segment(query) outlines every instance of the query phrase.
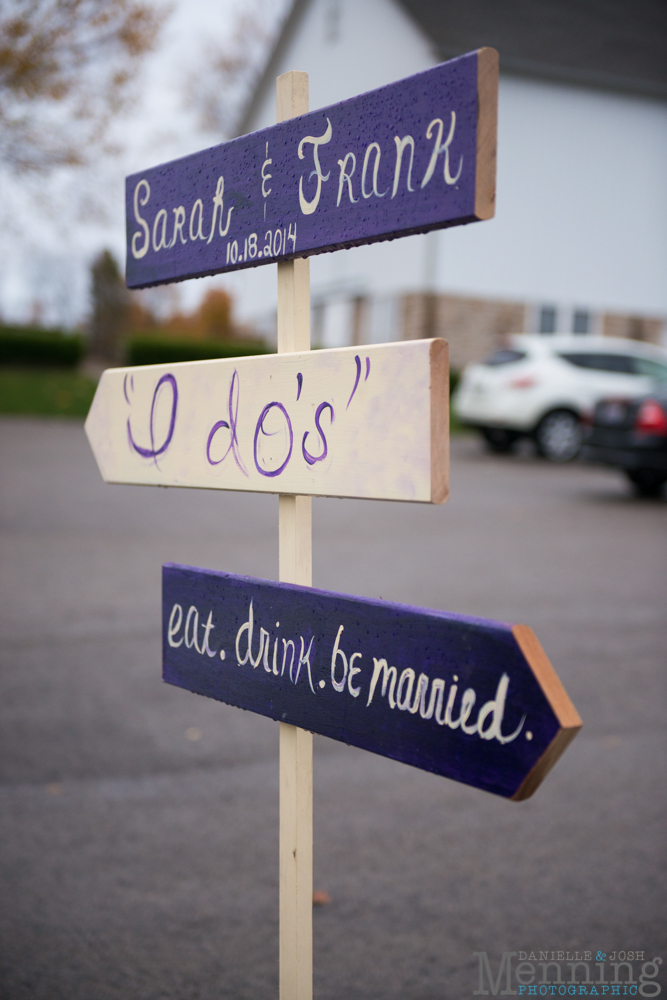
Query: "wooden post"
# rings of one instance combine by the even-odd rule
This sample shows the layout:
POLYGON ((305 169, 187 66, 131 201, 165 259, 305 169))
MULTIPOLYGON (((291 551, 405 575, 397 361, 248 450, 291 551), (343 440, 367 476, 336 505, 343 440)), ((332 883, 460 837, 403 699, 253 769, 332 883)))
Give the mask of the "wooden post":
MULTIPOLYGON (((279 959, 280 963, 280 1000, 312 1000, 312 733, 280 722, 280 931, 279 959)), ((278 353, 310 350, 310 300, 309 261, 304 259, 278 263, 277 327, 278 353)), ((279 495, 279 577, 281 581, 312 586, 312 553, 311 498, 305 496, 279 495)), ((303 72, 289 72, 277 78, 277 122, 308 112, 308 74, 303 72)))

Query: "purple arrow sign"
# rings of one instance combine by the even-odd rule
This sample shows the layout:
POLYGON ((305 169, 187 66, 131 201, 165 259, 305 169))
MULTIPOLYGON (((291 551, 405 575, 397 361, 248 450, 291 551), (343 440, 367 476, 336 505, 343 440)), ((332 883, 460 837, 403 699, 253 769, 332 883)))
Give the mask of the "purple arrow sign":
POLYGON ((126 181, 127 285, 137 288, 320 253, 489 218, 494 215, 498 60, 496 51, 487 47, 401 81, 166 164, 129 176, 126 181))
POLYGON ((347 743, 518 801, 531 795, 580 728, 581 721, 531 628, 331 593, 309 588, 169 564, 163 566, 163 678, 171 684, 347 743))

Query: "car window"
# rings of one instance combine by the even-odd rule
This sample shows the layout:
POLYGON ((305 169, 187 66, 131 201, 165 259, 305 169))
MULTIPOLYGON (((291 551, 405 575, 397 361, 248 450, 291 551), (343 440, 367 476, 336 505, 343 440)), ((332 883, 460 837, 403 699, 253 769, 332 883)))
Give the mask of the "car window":
POLYGON ((635 358, 635 370, 637 374, 659 379, 663 380, 667 379, 667 363, 661 363, 653 360, 642 358, 635 358))
POLYGON ((526 357, 525 352, 511 349, 500 349, 481 363, 490 366, 497 366, 519 361, 526 357))
POLYGON ((559 357, 575 366, 588 369, 609 372, 633 374, 638 374, 636 363, 638 359, 632 356, 613 353, 589 352, 572 352, 570 353, 560 353, 559 357))

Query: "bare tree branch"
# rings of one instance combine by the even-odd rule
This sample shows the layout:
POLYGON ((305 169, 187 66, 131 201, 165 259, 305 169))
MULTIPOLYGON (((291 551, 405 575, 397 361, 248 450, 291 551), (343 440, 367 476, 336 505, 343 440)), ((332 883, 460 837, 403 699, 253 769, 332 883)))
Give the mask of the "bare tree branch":
POLYGON ((287 0, 277 4, 274 0, 247 0, 237 16, 233 31, 225 42, 206 42, 200 64, 190 75, 186 83, 185 104, 198 115, 200 127, 225 139, 232 136, 248 96, 259 77, 287 6, 287 0), (202 73, 202 64, 207 68, 202 73))
POLYGON ((129 86, 138 69, 141 56, 154 47, 160 29, 169 11, 161 12, 140 0, 4 0, 0 21, 0 162, 15 172, 44 172, 57 166, 81 164, 103 140, 111 118, 126 107, 130 94, 129 86))

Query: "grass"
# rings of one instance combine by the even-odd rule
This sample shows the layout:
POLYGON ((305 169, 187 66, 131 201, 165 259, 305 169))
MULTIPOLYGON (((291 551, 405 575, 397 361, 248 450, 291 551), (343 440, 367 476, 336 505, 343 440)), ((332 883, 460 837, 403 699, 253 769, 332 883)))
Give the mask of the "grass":
MULTIPOLYGON (((53 368, 41 368, 10 366, 0 366, 0 414, 13 414, 76 417, 82 418, 87 415, 96 387, 95 382, 73 370, 53 368)), ((450 419, 450 432, 454 434, 465 432, 466 428, 461 425, 452 412, 450 419)))
POLYGON ((87 415, 96 387, 96 382, 72 370, 55 368, 33 368, 14 366, 0 366, 0 414, 25 414, 46 416, 83 417, 87 415))
POLYGON ((455 434, 470 433, 470 428, 465 425, 461 424, 452 408, 450 406, 450 434, 455 434))

